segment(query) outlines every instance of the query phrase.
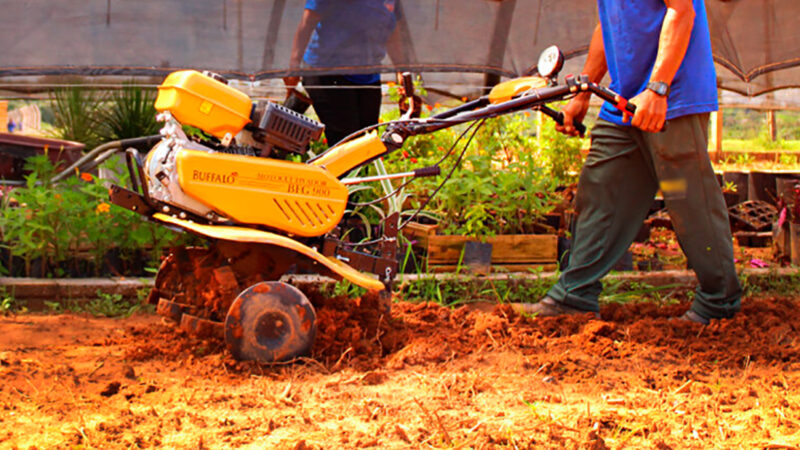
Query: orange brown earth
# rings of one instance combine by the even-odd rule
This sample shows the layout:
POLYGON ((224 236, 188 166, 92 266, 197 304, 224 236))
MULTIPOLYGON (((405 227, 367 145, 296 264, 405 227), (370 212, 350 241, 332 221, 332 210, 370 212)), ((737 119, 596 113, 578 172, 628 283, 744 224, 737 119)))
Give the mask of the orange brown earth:
POLYGON ((800 312, 794 299, 761 295, 744 300, 742 313, 732 320, 702 326, 667 319, 683 311, 687 305, 626 304, 605 306, 602 317, 530 318, 519 316, 507 305, 446 308, 433 304, 395 302, 391 319, 378 315, 374 299, 326 299, 315 295, 320 329, 312 357, 289 364, 269 366, 234 361, 218 342, 196 340, 167 325, 156 315, 139 315, 125 319, 104 319, 74 315, 20 315, 0 319, 0 448, 109 448, 154 447, 183 448, 516 448, 792 448, 800 442, 800 312))

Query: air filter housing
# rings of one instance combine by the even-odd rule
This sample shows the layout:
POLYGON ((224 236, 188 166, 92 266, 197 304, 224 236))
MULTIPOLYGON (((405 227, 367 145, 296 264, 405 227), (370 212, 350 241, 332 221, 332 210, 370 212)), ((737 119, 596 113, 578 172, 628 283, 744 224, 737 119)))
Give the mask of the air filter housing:
POLYGON ((257 128, 253 134, 256 139, 278 149, 295 153, 304 154, 310 141, 319 139, 324 129, 324 125, 281 105, 268 101, 259 103, 253 112, 253 123, 257 128))

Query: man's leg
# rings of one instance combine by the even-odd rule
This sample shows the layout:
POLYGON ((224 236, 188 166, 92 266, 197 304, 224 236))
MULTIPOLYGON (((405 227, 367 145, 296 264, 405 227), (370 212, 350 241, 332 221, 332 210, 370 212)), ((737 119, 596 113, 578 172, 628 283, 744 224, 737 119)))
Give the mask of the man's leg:
POLYGON ((382 97, 380 81, 373 84, 363 85, 357 88, 358 98, 357 100, 359 112, 358 117, 358 129, 360 129, 377 124, 379 120, 382 97))
POLYGON ((732 317, 740 308, 741 291, 733 259, 733 246, 728 216, 721 190, 708 157, 707 149, 708 137, 708 114, 698 114, 680 117, 669 121, 665 133, 645 133, 637 130, 638 137, 651 156, 678 240, 699 281, 692 310, 706 319, 732 317))
POLYGON ((314 109, 320 120, 325 126, 325 135, 329 146, 332 146, 351 133, 360 129, 360 107, 357 94, 349 85, 343 76, 335 75, 328 76, 308 76, 303 78, 303 83, 312 100, 314 109))
POLYGON ((577 218, 568 265, 547 295, 558 303, 572 308, 589 311, 599 311, 598 298, 603 286, 599 280, 608 272, 629 247, 639 229, 652 203, 657 187, 655 176, 649 163, 643 156, 638 144, 631 135, 629 128, 616 125, 600 120, 591 133, 592 139, 591 150, 585 161, 580 177, 577 196, 577 218))

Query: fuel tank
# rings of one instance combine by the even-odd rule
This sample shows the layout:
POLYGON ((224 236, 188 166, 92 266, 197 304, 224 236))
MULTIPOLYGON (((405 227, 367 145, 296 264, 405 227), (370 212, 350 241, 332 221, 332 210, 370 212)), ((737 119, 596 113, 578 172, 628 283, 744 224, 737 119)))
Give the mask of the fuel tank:
POLYGON ((171 73, 158 88, 158 95, 156 100, 155 109, 160 112, 168 111, 182 124, 194 126, 222 140, 227 135, 234 136, 240 131, 251 121, 250 117, 252 106, 251 99, 245 94, 225 84, 199 72, 192 70, 184 70, 171 73))

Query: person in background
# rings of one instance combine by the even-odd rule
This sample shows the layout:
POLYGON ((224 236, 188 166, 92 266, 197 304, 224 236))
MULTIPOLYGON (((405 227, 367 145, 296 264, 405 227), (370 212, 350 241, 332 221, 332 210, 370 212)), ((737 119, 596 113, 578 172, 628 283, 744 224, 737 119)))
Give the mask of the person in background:
MULTIPOLYGON (((396 0, 306 0, 304 12, 295 34, 290 62, 290 69, 307 68, 318 69, 319 74, 303 76, 302 82, 312 100, 314 108, 320 120, 326 127, 325 133, 328 144, 333 145, 352 133, 378 122, 381 102, 380 77, 376 70, 388 52, 390 57, 398 54, 399 44, 396 31, 397 18, 395 12, 396 0), (326 74, 325 68, 353 68, 353 74, 326 74)), ((297 76, 284 77, 288 96, 301 79, 297 76)))
MULTIPOLYGON (((612 88, 637 106, 636 112, 632 119, 608 103, 604 104, 591 134, 591 147, 580 176, 576 201, 577 217, 568 264, 553 287, 539 303, 526 305, 523 311, 540 317, 591 312, 599 314, 598 297, 602 289, 601 279, 628 249, 651 205, 656 191, 661 190, 679 242, 699 282, 691 308, 680 318, 707 325, 710 319, 731 318, 740 308, 741 290, 734 264, 731 232, 725 203, 707 154, 709 112, 718 108, 716 79, 704 0, 598 0, 600 22, 594 31, 584 71, 593 82, 599 82, 608 71, 612 88)), ((580 93, 563 108, 565 125, 557 128, 564 133, 577 136, 572 119, 583 120, 588 110, 590 93, 580 93)))

